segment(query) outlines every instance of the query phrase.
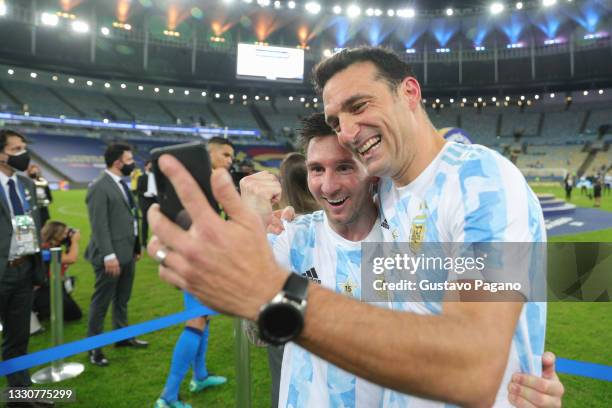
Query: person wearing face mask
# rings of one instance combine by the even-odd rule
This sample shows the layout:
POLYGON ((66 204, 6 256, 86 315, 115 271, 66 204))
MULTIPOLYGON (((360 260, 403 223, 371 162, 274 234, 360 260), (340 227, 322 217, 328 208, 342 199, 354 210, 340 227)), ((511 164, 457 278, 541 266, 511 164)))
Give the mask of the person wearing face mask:
MULTIPOLYGON (((92 263, 95 273, 95 286, 89 311, 88 328, 88 336, 98 335, 103 332, 104 321, 109 305, 113 302, 112 324, 113 330, 128 326, 128 304, 133 286, 136 261, 140 259, 141 247, 139 242, 137 209, 134 198, 124 178, 129 176, 135 167, 131 146, 121 143, 115 143, 108 146, 104 155, 107 168, 90 184, 86 197, 91 233, 90 240, 85 252, 85 258, 92 263)), ((108 366, 108 360, 100 348, 89 351, 89 359, 92 364, 100 366, 108 366)), ((116 346, 147 347, 147 342, 132 338, 115 344, 116 346)))
MULTIPOLYGON (((33 289, 44 283, 45 278, 40 250, 40 214, 36 199, 36 190, 33 181, 25 176, 16 173, 26 171, 30 160, 25 137, 14 131, 5 129, 0 131, 0 320, 3 324, 2 341, 2 359, 7 360, 27 354, 30 329, 30 316, 32 305, 33 289)), ((28 371, 24 370, 7 375, 8 387, 30 387, 32 383, 28 371)), ((44 403, 25 403, 18 406, 49 406, 44 403)))
POLYGON ((36 196, 41 216, 41 225, 45 225, 50 218, 49 207, 53 200, 51 191, 49 187, 49 182, 42 176, 40 168, 35 164, 30 164, 27 171, 30 178, 34 181, 36 188, 36 196))

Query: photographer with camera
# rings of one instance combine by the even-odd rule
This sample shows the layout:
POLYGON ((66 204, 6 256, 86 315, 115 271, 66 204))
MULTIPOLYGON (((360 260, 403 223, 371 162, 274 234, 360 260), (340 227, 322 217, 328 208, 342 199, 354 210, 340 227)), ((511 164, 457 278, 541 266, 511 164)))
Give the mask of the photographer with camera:
MULTIPOLYGON (((68 267, 77 261, 79 252, 80 232, 59 221, 48 221, 41 230, 41 248, 48 274, 49 274, 50 252, 50 248, 57 247, 64 247, 65 249, 61 257, 61 266, 63 301, 63 315, 65 321, 70 321, 79 320, 82 316, 82 311, 71 295, 74 287, 74 280, 76 279, 65 274, 68 267)), ((37 313, 40 320, 50 318, 50 287, 48 281, 43 285, 34 291, 33 311, 37 313)))

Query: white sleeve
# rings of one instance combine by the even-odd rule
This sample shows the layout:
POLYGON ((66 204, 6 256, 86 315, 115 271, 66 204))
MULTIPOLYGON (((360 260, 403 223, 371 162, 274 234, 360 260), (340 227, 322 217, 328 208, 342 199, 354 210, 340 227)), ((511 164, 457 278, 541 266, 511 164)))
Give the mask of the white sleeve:
POLYGON ((289 234, 286 229, 280 235, 268 234, 268 240, 272 248, 274 256, 279 265, 286 269, 286 270, 291 271, 290 258, 290 249, 289 234))

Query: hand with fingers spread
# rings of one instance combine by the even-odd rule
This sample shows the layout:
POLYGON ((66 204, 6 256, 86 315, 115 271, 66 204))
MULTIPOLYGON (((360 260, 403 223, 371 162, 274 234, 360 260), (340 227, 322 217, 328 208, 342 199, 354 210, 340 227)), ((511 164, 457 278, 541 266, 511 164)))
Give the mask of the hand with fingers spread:
POLYGON ((542 358, 542 377, 519 373, 514 374, 508 386, 509 396, 508 398, 513 405, 520 408, 558 408, 562 406, 562 397, 564 393, 564 388, 555 371, 555 355, 551 352, 545 352, 542 358))
POLYGON ((260 307, 278 293, 288 274, 275 261, 265 235, 265 229, 257 213, 244 204, 235 189, 229 173, 221 169, 215 170, 211 177, 211 185, 216 199, 230 217, 229 221, 220 219, 208 202, 195 181, 183 166, 171 156, 162 156, 159 161, 160 168, 169 178, 186 210, 193 221, 188 231, 183 230, 163 215, 156 204, 148 212, 149 223, 155 236, 148 245, 148 253, 155 258, 161 248, 165 255, 159 270, 162 279, 191 293, 205 304, 220 312, 255 320, 260 307))
POLYGON ((267 227, 272 221, 272 206, 280 201, 282 191, 280 182, 276 176, 266 171, 262 171, 242 178, 240 182, 240 190, 242 201, 250 208, 259 214, 262 220, 267 227))

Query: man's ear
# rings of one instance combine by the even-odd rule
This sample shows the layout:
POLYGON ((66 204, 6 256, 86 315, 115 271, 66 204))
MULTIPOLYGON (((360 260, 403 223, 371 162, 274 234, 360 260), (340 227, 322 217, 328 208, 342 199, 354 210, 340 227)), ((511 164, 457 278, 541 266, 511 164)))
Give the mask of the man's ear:
POLYGON ((422 97, 420 85, 416 78, 412 77, 407 77, 402 80, 399 86, 399 90, 400 96, 406 98, 410 108, 413 109, 420 105, 422 97))

